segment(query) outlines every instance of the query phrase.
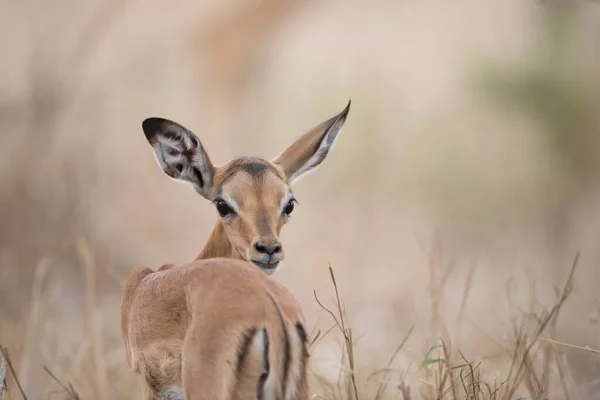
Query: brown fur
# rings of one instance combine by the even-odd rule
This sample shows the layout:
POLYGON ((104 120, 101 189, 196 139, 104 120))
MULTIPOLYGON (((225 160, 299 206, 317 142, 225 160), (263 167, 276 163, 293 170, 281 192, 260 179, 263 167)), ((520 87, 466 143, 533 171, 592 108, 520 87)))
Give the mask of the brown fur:
POLYGON ((298 394, 294 399, 308 399, 308 389, 304 367, 306 363, 305 338, 296 333, 296 324, 304 325, 304 317, 300 306, 286 288, 250 264, 243 261, 219 258, 198 261, 176 268, 163 268, 155 272, 147 268, 137 268, 127 280, 122 305, 122 331, 126 347, 128 364, 143 377, 145 399, 152 399, 162 390, 170 386, 184 387, 187 399, 233 399, 256 398, 256 383, 264 368, 262 355, 253 347, 246 356, 240 381, 236 381, 236 352, 247 328, 265 329, 269 338, 269 362, 276 381, 282 381, 283 361, 280 355, 284 353, 282 337, 286 335, 290 338, 291 354, 289 361, 289 371, 296 370, 289 377, 287 387, 298 386, 298 394))
POLYGON ((237 158, 221 166, 214 167, 199 139, 184 127, 174 122, 159 118, 149 118, 143 122, 143 130, 163 171, 172 178, 187 181, 204 197, 212 202, 225 201, 236 211, 221 218, 216 224, 205 246, 195 261, 179 268, 167 263, 156 271, 143 267, 134 270, 126 282, 122 302, 121 326, 125 344, 127 360, 132 369, 142 377, 145 399, 177 399, 177 387, 184 390, 186 399, 261 399, 264 392, 266 398, 280 400, 308 400, 306 374, 308 354, 306 332, 301 308, 289 291, 257 267, 271 273, 284 256, 279 241, 280 230, 289 217, 285 209, 292 196, 290 185, 297 177, 320 164, 327 154, 348 113, 349 105, 340 114, 314 128, 295 142, 273 161, 250 157, 237 158), (269 256, 259 245, 273 249, 269 256))

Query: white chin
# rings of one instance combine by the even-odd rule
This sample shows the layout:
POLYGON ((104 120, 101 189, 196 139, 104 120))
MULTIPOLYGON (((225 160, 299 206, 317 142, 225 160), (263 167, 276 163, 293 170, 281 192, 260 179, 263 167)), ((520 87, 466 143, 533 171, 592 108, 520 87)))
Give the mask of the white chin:
POLYGON ((271 264, 262 263, 254 261, 251 261, 252 263, 268 275, 272 275, 277 269, 278 265, 279 267, 280 262, 275 263, 271 264))

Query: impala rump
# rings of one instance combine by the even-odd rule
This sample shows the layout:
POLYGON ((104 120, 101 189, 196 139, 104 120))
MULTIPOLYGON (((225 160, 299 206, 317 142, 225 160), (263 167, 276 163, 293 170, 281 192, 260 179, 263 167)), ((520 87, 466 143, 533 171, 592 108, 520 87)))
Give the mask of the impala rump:
POLYGON ((303 315, 297 302, 283 286, 245 261, 228 259, 199 260, 181 267, 173 267, 157 271, 141 268, 135 271, 127 282, 123 302, 122 327, 131 367, 143 376, 147 398, 174 399, 181 393, 185 393, 186 399, 287 399, 306 398, 307 388, 305 368, 308 357, 303 315))

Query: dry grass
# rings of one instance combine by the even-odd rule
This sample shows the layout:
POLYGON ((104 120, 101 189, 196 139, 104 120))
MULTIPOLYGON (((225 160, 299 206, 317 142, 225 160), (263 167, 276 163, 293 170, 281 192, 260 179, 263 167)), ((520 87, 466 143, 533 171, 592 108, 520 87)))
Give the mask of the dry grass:
MULTIPOLYGON (((569 346, 591 353, 600 354, 598 350, 557 341, 544 336, 554 336, 559 313, 574 288, 574 280, 579 254, 577 254, 554 304, 547 308, 532 309, 525 315, 514 314, 511 319, 513 323, 513 335, 501 356, 509 366, 508 372, 498 380, 486 380, 486 355, 469 361, 459 349, 452 349, 451 343, 445 333, 445 322, 440 314, 436 315, 437 325, 444 333, 440 332, 446 339, 440 339, 438 344, 432 345, 424 355, 418 367, 421 378, 412 388, 402 377, 405 371, 393 369, 392 365, 413 332, 412 326, 391 355, 388 364, 365 377, 356 376, 355 344, 343 302, 340 297, 333 269, 329 267, 335 298, 335 312, 327 307, 315 296, 316 301, 331 317, 342 341, 342 353, 340 377, 336 383, 317 377, 317 381, 324 386, 322 392, 330 396, 316 395, 312 398, 355 399, 375 399, 391 398, 411 399, 415 397, 426 399, 474 399, 506 400, 516 398, 547 399, 551 398, 582 399, 582 395, 574 381, 560 346, 569 346), (364 381, 366 390, 358 391, 356 380, 364 381), (377 385, 367 385, 374 377, 379 377, 377 385), (391 375, 397 379, 390 380, 391 375)), ((329 330, 322 335, 320 330, 312 334, 311 349, 317 346, 319 337, 336 332, 329 330)), ((438 303, 444 299, 430 298, 431 302, 438 303)), ((537 303, 538 299, 531 297, 532 302, 537 303)))
MULTIPOLYGON (((315 394, 310 398, 359 400, 364 399, 437 399, 506 400, 518 398, 545 399, 557 398, 574 399, 585 399, 578 387, 562 350, 566 346, 598 356, 600 351, 586 346, 580 346, 555 340, 555 331, 561 309, 573 291, 579 255, 576 255, 561 288, 556 290, 556 300, 549 306, 541 306, 534 293, 530 294, 530 309, 524 313, 519 311, 516 305, 511 316, 512 336, 502 345, 502 353, 498 355, 481 355, 475 359, 468 359, 459 348, 453 348, 443 316, 435 312, 435 333, 440 336, 438 342, 431 345, 417 360, 415 368, 419 376, 415 382, 407 382, 405 378, 407 371, 395 366, 395 361, 404 354, 407 341, 414 333, 413 327, 409 328, 397 346, 390 354, 388 363, 373 370, 358 372, 360 361, 356 359, 357 344, 336 279, 333 268, 329 266, 329 271, 334 299, 334 308, 326 307, 314 291, 315 302, 332 318, 333 326, 324 332, 317 330, 310 333, 310 348, 313 353, 325 337, 334 336, 341 340, 341 355, 337 380, 331 381, 313 372, 310 377, 315 394), (502 374, 491 374, 496 366, 488 366, 485 361, 490 358, 500 358, 502 374)), ((80 251, 86 267, 87 296, 86 307, 88 306, 93 369, 90 385, 96 399, 106 394, 109 387, 102 344, 98 334, 102 331, 94 322, 93 262, 90 249, 80 241, 80 251)), ((61 380, 47 365, 44 370, 57 388, 48 391, 47 395, 76 400, 82 399, 71 382, 61 380)), ((9 376, 15 384, 15 391, 24 399, 31 398, 25 394, 20 380, 10 356, 5 348, 1 347, 2 359, 8 366, 9 376)), ((433 304, 442 304, 444 298, 429 298, 433 304)), ((2 394, 4 375, 0 374, 0 399, 2 394)), ((468 297, 465 289, 462 305, 467 304, 468 297)), ((440 296, 441 290, 430 291, 440 296)))

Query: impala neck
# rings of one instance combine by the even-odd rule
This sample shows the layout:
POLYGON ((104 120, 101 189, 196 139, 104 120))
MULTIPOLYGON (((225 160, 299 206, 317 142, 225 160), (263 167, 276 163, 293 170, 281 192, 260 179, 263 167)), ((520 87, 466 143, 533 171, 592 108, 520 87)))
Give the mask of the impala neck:
POLYGON ((218 220, 206 244, 196 259, 197 260, 220 257, 229 258, 240 259, 242 258, 237 250, 234 249, 226 233, 222 223, 218 220))

